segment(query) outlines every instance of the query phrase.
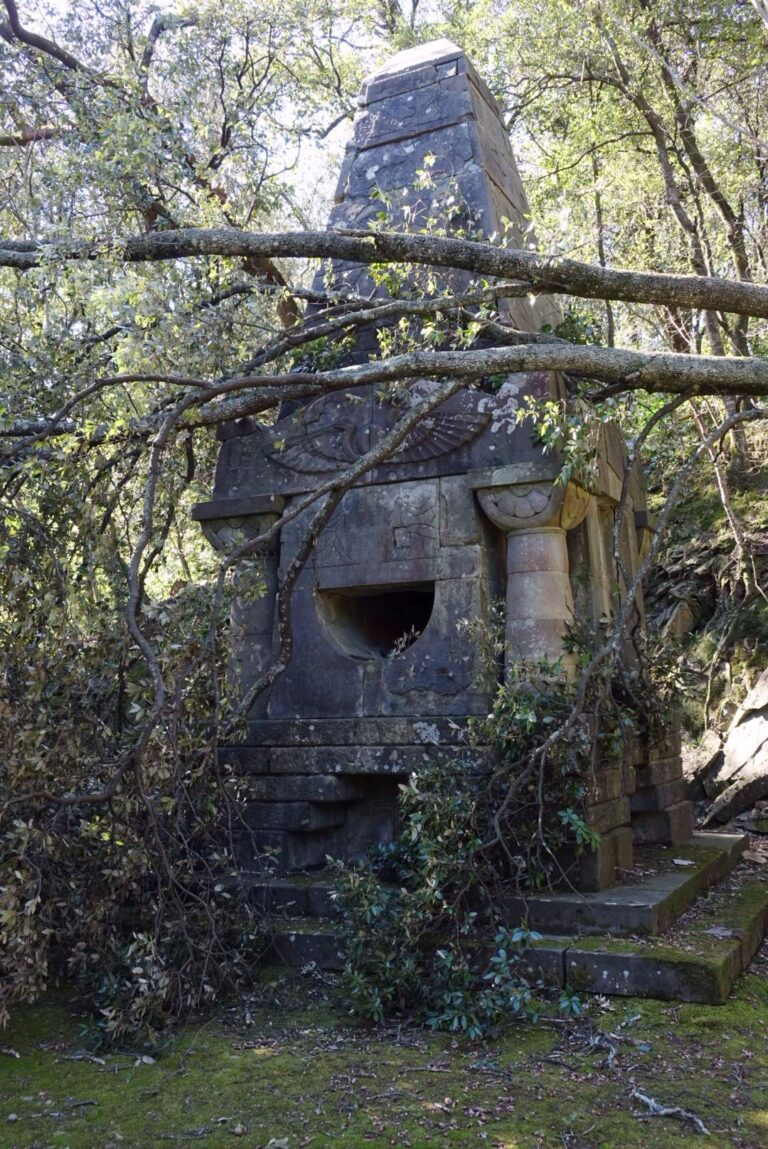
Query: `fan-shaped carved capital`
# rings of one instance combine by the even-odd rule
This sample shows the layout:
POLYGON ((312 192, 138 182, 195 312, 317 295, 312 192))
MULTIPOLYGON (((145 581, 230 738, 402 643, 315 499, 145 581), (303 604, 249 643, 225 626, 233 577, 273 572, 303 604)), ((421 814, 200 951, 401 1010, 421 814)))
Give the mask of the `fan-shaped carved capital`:
MULTIPOLYGON (((259 514, 202 520, 201 526, 206 539, 216 551, 227 553, 246 542, 267 531, 279 518, 279 512, 267 512, 259 514)), ((267 547, 267 554, 275 553, 276 547, 274 542, 267 547)))
POLYGON ((494 487, 479 488, 477 492, 481 507, 490 520, 501 529, 508 532, 519 529, 556 526, 566 530, 572 529, 580 523, 586 514, 591 496, 582 488, 570 482, 564 486, 553 481, 545 480, 494 487))

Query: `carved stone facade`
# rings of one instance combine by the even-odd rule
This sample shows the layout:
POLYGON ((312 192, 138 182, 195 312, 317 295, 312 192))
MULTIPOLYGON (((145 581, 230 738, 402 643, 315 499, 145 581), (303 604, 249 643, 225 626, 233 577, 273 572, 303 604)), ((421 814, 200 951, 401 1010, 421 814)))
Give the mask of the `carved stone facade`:
MULTIPOLYGON (((486 714, 497 683, 485 680, 477 647, 465 622, 488 619, 495 600, 506 603, 506 661, 560 657, 564 633, 574 616, 595 621, 610 614, 615 582, 611 536, 625 463, 617 435, 605 433, 596 491, 558 482, 559 462, 544 452, 529 423, 515 420, 520 402, 561 397, 561 383, 554 375, 510 374, 494 392, 467 389, 445 402, 410 435, 395 454, 345 494, 296 583, 292 601, 294 652, 288 669, 253 703, 245 743, 221 750, 222 759, 250 777, 252 799, 245 813, 249 850, 274 850, 286 872, 322 866, 328 855, 352 858, 396 832, 398 784, 427 757, 467 754, 460 734, 469 717, 486 714)), ((532 244, 528 206, 497 105, 465 56, 453 44, 442 41, 398 56, 365 83, 329 226, 366 226, 388 200, 392 226, 418 227, 448 212, 448 226, 507 236, 514 245, 532 244)), ((223 550, 274 523, 279 515, 379 442, 398 417, 398 408, 368 386, 318 399, 268 428, 247 420, 227 428, 220 450, 214 499, 194 509, 210 542, 223 550)), ((680 801, 680 755, 638 744, 628 749, 624 766, 597 773, 590 794, 589 820, 602 836, 601 847, 573 872, 584 888, 603 888, 632 863, 632 843, 687 839, 692 830, 689 804, 680 801)), ((234 669, 244 690, 270 662, 276 645, 276 588, 296 555, 312 510, 288 521, 263 565, 264 594, 250 598, 244 587, 235 607, 234 669)), ((527 331, 558 321, 553 300, 523 298, 499 303, 504 317, 527 331)), ((647 518, 642 492, 635 484, 621 541, 625 569, 634 571, 647 518)), ((367 268, 340 263, 329 272, 336 285, 372 296, 378 291, 367 268)), ((376 344, 375 331, 358 339, 353 357, 364 360, 376 344)), ((468 285, 468 273, 450 271, 441 278, 456 291, 468 285)), ((411 387, 425 393, 436 384, 421 380, 411 387)))

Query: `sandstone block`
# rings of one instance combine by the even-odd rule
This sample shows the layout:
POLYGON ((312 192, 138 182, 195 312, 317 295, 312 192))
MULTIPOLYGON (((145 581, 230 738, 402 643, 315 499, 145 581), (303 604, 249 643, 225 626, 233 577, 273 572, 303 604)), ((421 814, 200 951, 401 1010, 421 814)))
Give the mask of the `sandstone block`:
POLYGON ((685 796, 685 783, 681 778, 677 780, 659 785, 639 789, 630 797, 630 806, 633 814, 642 812, 663 810, 682 801, 685 796))
POLYGON ((693 834, 693 815, 691 802, 683 801, 662 811, 640 813, 632 817, 632 830, 634 843, 638 845, 681 843, 690 840, 693 834))

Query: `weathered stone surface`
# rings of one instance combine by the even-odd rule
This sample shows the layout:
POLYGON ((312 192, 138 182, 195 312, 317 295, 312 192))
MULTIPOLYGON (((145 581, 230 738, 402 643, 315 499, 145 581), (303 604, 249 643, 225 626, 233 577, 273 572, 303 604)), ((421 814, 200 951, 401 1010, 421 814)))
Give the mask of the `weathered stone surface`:
POLYGON ((299 746, 322 745, 334 746, 355 745, 431 745, 454 746, 466 744, 467 718, 432 717, 427 722, 419 717, 366 716, 361 718, 268 720, 260 721, 254 730, 249 730, 249 745, 227 749, 248 755, 254 746, 251 741, 258 734, 260 746, 299 746))
POLYGON ((693 832, 693 816, 690 801, 682 801, 661 811, 638 813, 633 815, 632 822, 634 840, 637 845, 677 843, 690 841, 693 832))
MULTIPOLYGON (((577 611, 576 583, 588 588, 577 601, 588 625, 610 611, 615 578, 609 545, 625 460, 617 429, 604 430, 597 493, 560 481, 561 459, 544 449, 531 420, 517 419, 521 403, 563 398, 563 382, 550 373, 520 373, 459 392, 422 419, 388 460, 361 476, 339 502, 294 585, 291 602, 292 658, 250 711, 245 745, 222 748, 218 760, 251 790, 241 852, 274 850, 284 872, 322 865, 327 854, 352 859, 396 833, 398 785, 427 763, 486 758, 488 749, 468 747, 462 736, 468 723, 489 713, 501 674, 518 662, 563 657, 563 638, 577 611), (483 658, 502 600, 506 608, 504 667, 483 658)), ((415 230, 428 218, 451 231, 532 247, 530 212, 499 107, 466 56, 447 40, 401 53, 364 83, 328 227, 365 226, 384 208, 391 214, 386 227, 415 230)), ((246 690, 278 653, 277 593, 299 554, 317 507, 300 510, 306 496, 347 470, 389 433, 402 414, 405 395, 390 398, 370 384, 324 395, 268 425, 244 419, 222 429, 213 500, 193 511, 215 546, 224 550, 270 526, 282 510, 290 516, 257 571, 266 593, 253 597, 254 571, 246 566, 236 574, 231 677, 246 690)), ((635 789, 634 756, 627 754, 621 768, 597 760, 588 796, 588 819, 605 837, 594 854, 571 860, 575 880, 587 887, 606 886, 632 862, 629 794, 635 789)), ((524 331, 558 323, 557 303, 547 295, 498 301, 498 312, 524 331)), ((335 261, 317 272, 316 288, 333 285, 374 299, 386 294, 367 266, 335 261)), ((469 272, 414 268, 412 288, 420 290, 429 276, 441 291, 462 291, 472 278, 469 272)), ((357 329, 353 348, 343 350, 342 364, 362 363, 381 352, 376 327, 357 329)), ((638 543, 633 522, 621 530, 621 555, 629 573, 635 569, 638 543)), ((634 806, 669 804, 672 793, 646 790, 659 785, 658 770, 634 806)), ((409 382, 411 398, 429 397, 439 383, 417 378, 409 382)), ((678 804, 662 815, 669 834, 686 820, 678 804)), ((631 511, 642 514, 645 506, 640 483, 633 483, 631 511)), ((646 766, 653 756, 645 745, 636 761, 646 766)))
POLYGON ((248 825, 255 829, 297 831, 307 832, 317 830, 325 830, 343 825, 346 818, 346 806, 342 803, 314 804, 308 801, 264 801, 249 803, 245 809, 245 819, 248 825))
POLYGON ((365 795, 365 786, 351 778, 327 774, 269 775, 259 774, 251 778, 248 789, 249 799, 274 802, 298 801, 327 803, 360 801, 365 795))
POLYGON ((636 767, 625 764, 622 769, 623 785, 624 793, 629 796, 633 794, 637 788, 637 778, 636 767))
POLYGON ((681 854, 694 865, 649 874, 633 885, 617 885, 591 892, 565 890, 534 894, 525 899, 510 896, 504 903, 507 920, 526 920, 529 926, 545 934, 570 933, 587 935, 608 932, 618 935, 658 935, 706 889, 719 881, 736 866, 748 839, 744 835, 697 834, 681 854))
POLYGON ((685 798, 685 783, 681 778, 674 781, 637 789, 630 799, 630 805, 633 814, 661 810, 680 802, 685 798))
POLYGON ((639 771, 648 764, 649 749, 647 744, 647 740, 631 729, 623 734, 623 760, 625 764, 633 766, 639 771))
POLYGON ((707 730, 697 745, 686 750, 683 759, 683 774, 687 784, 688 796, 693 799, 716 796, 716 788, 711 787, 710 780, 723 763, 723 743, 719 734, 713 730, 707 730))
POLYGON ((679 757, 671 757, 657 760, 645 766, 636 767, 636 786, 640 791, 650 787, 660 786, 678 780, 681 776, 681 763, 679 757))
POLYGON ((633 862, 633 842, 631 826, 619 826, 601 834, 600 841, 595 849, 579 856, 572 853, 564 853, 560 860, 567 880, 579 890, 594 892, 605 890, 620 882, 624 874, 631 870, 633 862))
POLYGON ((714 800, 701 824, 708 825, 714 822, 724 823, 751 806, 768 795, 768 777, 761 766, 756 766, 748 771, 742 771, 734 781, 714 800))
MULTIPOLYGON (((324 747, 310 750, 306 749, 276 747, 271 750, 270 769, 275 773, 294 773, 300 769, 308 773, 371 774, 406 775, 430 762, 450 762, 456 759, 456 749, 406 746, 397 747, 361 746, 357 747, 324 747)), ((479 751, 466 751, 470 755, 479 751)))
MULTIPOLYGON (((580 992, 721 1004, 726 998, 738 974, 748 966, 764 936, 768 919, 768 890, 763 883, 740 882, 736 878, 726 890, 712 893, 692 924, 670 935, 629 939, 612 936, 544 936, 523 955, 523 970, 530 979, 561 988, 566 984, 580 992)), ((299 935, 324 941, 314 941, 314 959, 324 964, 326 954, 331 968, 336 968, 338 956, 332 924, 297 922, 278 926, 279 937, 299 935)), ((275 903, 288 899, 284 914, 294 916, 308 902, 296 888, 273 883, 275 903)))
POLYGON ((706 822, 718 821, 724 822, 750 807, 756 801, 768 796, 768 669, 760 676, 732 720, 724 745, 722 763, 708 773, 706 780, 706 793, 719 795, 707 814, 706 822))
POLYGON ((673 720, 667 725, 656 731, 652 731, 649 737, 649 761, 680 756, 681 751, 682 735, 680 716, 673 715, 673 720))
POLYGON ((250 904, 258 911, 265 914, 274 914, 290 918, 298 917, 327 918, 335 916, 338 912, 332 893, 333 888, 331 883, 316 879, 312 880, 303 875, 298 877, 266 877, 262 880, 253 879, 243 882, 250 904))
POLYGON ((588 808, 587 815, 588 825, 597 832, 602 834, 628 823, 630 816, 630 800, 623 796, 613 800, 603 802, 588 808))
MULTIPOLYGON (((253 426, 249 433, 226 440, 220 448, 214 501, 196 506, 193 514, 202 521, 212 515, 229 517, 230 507, 237 514, 250 497, 274 493, 283 498, 313 490, 320 475, 328 477, 342 470, 381 440, 399 418, 401 407, 380 400, 372 387, 359 387, 352 391, 320 397, 298 413, 280 420, 271 428, 253 426), (355 420, 350 420, 350 393, 353 397, 355 420)), ((359 487, 487 470, 511 457, 523 462, 538 463, 542 454, 531 439, 531 428, 514 422, 514 412, 524 394, 552 397, 557 393, 556 382, 544 373, 510 375, 504 387, 495 395, 463 391, 442 404, 387 462, 371 470, 361 481, 359 487)), ((437 385, 427 380, 413 386, 420 393, 426 393, 437 385)))
POLYGON ((671 953, 665 950, 656 953, 651 949, 628 950, 618 952, 608 949, 596 951, 575 947, 568 948, 565 961, 568 984, 583 991, 611 995, 635 996, 716 1004, 722 1003, 728 995, 734 980, 741 969, 739 941, 722 943, 717 954, 702 958, 680 951, 671 953))
POLYGON ((521 966, 526 977, 533 981, 541 981, 544 985, 562 988, 566 985, 565 970, 565 959, 567 951, 566 943, 557 939, 542 939, 523 953, 521 957, 521 966))
POLYGON ((621 767, 610 768, 595 774, 587 783, 587 800, 590 805, 595 805, 622 797, 626 794, 624 772, 621 767))
POLYGON ((283 785, 291 787, 291 796, 299 790, 298 776, 307 779, 307 798, 319 801, 337 799, 325 795, 338 795, 338 800, 350 801, 360 797, 362 783, 357 782, 354 776, 379 775, 403 777, 431 762, 443 762, 449 765, 458 759, 482 761, 490 751, 481 747, 469 747, 465 745, 444 745, 432 739, 440 737, 437 723, 426 721, 414 723, 422 737, 403 744, 346 743, 337 747, 320 742, 313 745, 249 745, 220 748, 220 763, 240 775, 253 776, 249 786, 259 785, 258 779, 263 779, 264 794, 278 793, 283 785), (335 790, 336 785, 343 786, 345 790, 335 790))
POLYGON ((441 548, 452 547, 463 547, 480 543, 482 525, 481 518, 472 492, 463 476, 447 476, 439 479, 439 543, 441 548))
POLYGON ((265 960, 284 965, 301 967, 313 962, 321 969, 341 969, 343 965, 343 937, 327 924, 319 925, 315 919, 300 919, 296 918, 283 928, 277 927, 273 930, 265 960))

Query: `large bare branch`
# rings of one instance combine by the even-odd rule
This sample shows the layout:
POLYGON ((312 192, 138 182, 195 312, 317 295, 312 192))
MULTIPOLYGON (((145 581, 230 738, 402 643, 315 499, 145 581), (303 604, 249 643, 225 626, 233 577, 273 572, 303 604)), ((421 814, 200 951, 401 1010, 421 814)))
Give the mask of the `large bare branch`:
POLYGON ((246 375, 218 382, 191 377, 160 374, 128 374, 97 379, 74 395, 46 422, 35 423, 31 432, 0 453, 12 457, 58 432, 63 420, 88 397, 104 388, 135 382, 162 382, 187 388, 195 392, 182 400, 187 410, 197 409, 191 425, 211 425, 272 410, 280 402, 306 400, 326 393, 374 383, 395 382, 428 377, 460 378, 464 384, 505 373, 556 371, 610 384, 593 396, 596 400, 626 391, 641 390, 692 397, 707 394, 745 397, 768 396, 768 360, 761 357, 712 357, 670 353, 646 353, 557 342, 538 343, 457 351, 415 351, 381 360, 323 372, 291 372, 269 375, 246 375))
POLYGON ((15 39, 27 46, 36 50, 57 60, 70 70, 75 71, 81 71, 83 66, 73 55, 50 39, 29 30, 22 26, 16 3, 12 0, 4 0, 4 4, 8 17, 8 24, 0 24, 0 32, 7 41, 11 42, 15 39))
POLYGON ((768 360, 760 358, 694 356, 671 353, 649 353, 561 343, 537 343, 518 346, 485 348, 462 351, 416 351, 382 360, 329 371, 247 376, 227 381, 200 393, 201 422, 216 423, 225 418, 238 418, 271 408, 278 399, 293 399, 373 383, 437 376, 461 377, 468 382, 503 373, 559 371, 615 383, 611 392, 641 390, 689 395, 730 393, 745 396, 768 395, 768 360), (246 394, 236 400, 218 405, 208 400, 246 390, 246 394))
POLYGON ((768 319, 768 286, 702 275, 689 276, 612 269, 567 258, 462 239, 390 232, 322 231, 253 233, 233 228, 190 228, 155 232, 123 238, 109 237, 67 242, 0 239, 0 267, 28 270, 48 262, 122 257, 127 262, 153 262, 200 256, 336 259, 366 264, 399 262, 469 270, 481 275, 526 281, 534 292, 541 288, 581 297, 710 309, 768 319))
POLYGON ((15 134, 0 134, 0 147, 25 147, 31 144, 56 138, 64 134, 62 129, 52 127, 32 128, 25 127, 15 134))
POLYGON ((768 3, 764 0, 750 0, 753 6, 758 14, 764 25, 766 30, 768 31, 768 3))

